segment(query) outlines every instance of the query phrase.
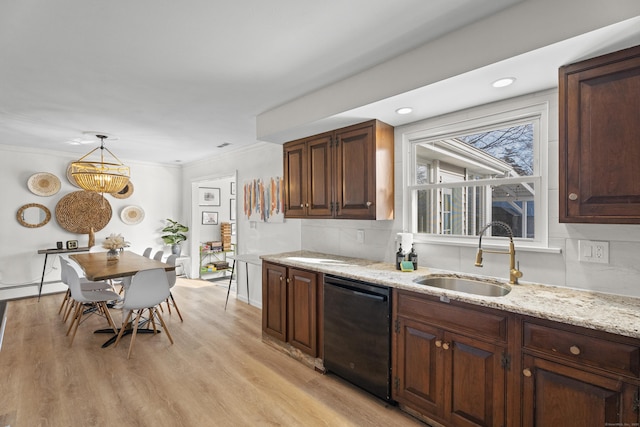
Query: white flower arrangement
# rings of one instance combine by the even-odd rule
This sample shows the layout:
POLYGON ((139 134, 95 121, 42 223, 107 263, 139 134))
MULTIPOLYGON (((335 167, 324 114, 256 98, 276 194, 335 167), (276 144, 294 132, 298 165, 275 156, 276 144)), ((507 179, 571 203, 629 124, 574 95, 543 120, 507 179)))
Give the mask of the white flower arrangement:
POLYGON ((131 245, 129 242, 125 241, 124 237, 120 234, 116 234, 112 233, 109 237, 106 238, 102 245, 103 248, 111 250, 120 250, 131 245))

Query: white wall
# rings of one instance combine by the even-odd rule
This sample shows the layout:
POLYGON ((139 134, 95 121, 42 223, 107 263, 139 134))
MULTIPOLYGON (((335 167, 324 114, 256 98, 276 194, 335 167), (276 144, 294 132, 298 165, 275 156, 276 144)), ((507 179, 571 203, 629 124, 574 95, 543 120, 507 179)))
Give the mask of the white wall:
MULTIPOLYGON (((557 92, 552 90, 550 98, 547 93, 533 94, 518 98, 530 99, 532 103, 551 98, 549 115, 548 178, 549 183, 548 200, 549 223, 548 227, 549 243, 551 247, 560 249, 562 253, 550 253, 519 250, 516 244, 517 256, 524 275, 522 281, 526 281, 624 295, 640 297, 640 269, 637 264, 640 257, 640 225, 559 224, 558 187, 558 117, 557 92), (608 265, 578 262, 578 243, 580 239, 608 241, 610 245, 610 261, 608 265)), ((396 128, 395 156, 396 216, 395 221, 360 221, 306 220, 302 221, 302 249, 311 250, 392 262, 396 247, 395 238, 397 232, 403 231, 402 173, 408 166, 403 163, 401 139, 397 135, 421 127, 421 121, 396 128), (357 229, 365 230, 365 240, 363 244, 357 243, 356 234, 357 229)), ((420 265, 463 273, 487 275, 504 279, 508 278, 508 258, 503 255, 486 255, 483 269, 474 267, 476 248, 435 244, 415 243, 420 265)), ((507 107, 513 100, 498 103, 507 107)))
MULTIPOLYGON (((38 249, 55 248, 57 241, 78 240, 80 246, 87 246, 88 236, 71 233, 60 227, 55 219, 55 206, 63 196, 79 189, 68 182, 66 178, 67 164, 77 158, 51 151, 24 149, 18 147, 0 146, 0 179, 3 183, 2 198, 0 205, 0 216, 3 220, 2 235, 3 244, 0 248, 0 299, 37 294, 37 286, 17 287, 26 284, 39 284, 45 256, 36 254, 38 249), (39 203, 51 210, 52 218, 48 224, 39 228, 25 228, 16 220, 16 211, 26 203, 39 203), (61 190, 52 197, 42 197, 31 193, 27 187, 27 179, 36 172, 50 172, 61 180, 61 190)), ((103 230, 96 232, 96 245, 100 244, 109 233, 121 233, 131 244, 131 250, 140 253, 148 246, 169 251, 160 238, 166 218, 178 218, 182 212, 180 199, 181 183, 181 170, 179 166, 163 166, 132 162, 122 159, 131 169, 131 180, 134 186, 134 193, 128 199, 117 199, 111 196, 105 196, 112 208, 112 218, 103 230), (128 225, 121 221, 120 214, 123 208, 130 205, 137 205, 145 211, 145 218, 139 225, 128 225)), ((58 260, 50 255, 44 282, 59 280, 58 260)), ((60 286, 45 284, 43 292, 61 290, 60 286)))
MULTIPOLYGON (((268 254, 299 250, 301 245, 300 220, 286 220, 282 223, 250 222, 242 213, 243 196, 242 191, 243 184, 255 178, 265 178, 275 176, 282 176, 283 168, 282 145, 267 143, 256 143, 249 148, 185 165, 183 172, 183 195, 191 192, 194 183, 213 180, 237 174, 236 195, 238 208, 236 224, 237 254, 268 254)), ((261 270, 258 266, 250 264, 248 269, 249 281, 249 294, 251 305, 262 307, 261 281, 261 270)), ((247 278, 244 265, 237 270, 238 299, 247 301, 246 282, 247 278)), ((190 247, 191 253, 198 253, 198 242, 192 239, 190 247)), ((198 264, 195 259, 190 272, 196 277, 198 264)), ((190 211, 190 205, 188 201, 185 205, 190 211)))

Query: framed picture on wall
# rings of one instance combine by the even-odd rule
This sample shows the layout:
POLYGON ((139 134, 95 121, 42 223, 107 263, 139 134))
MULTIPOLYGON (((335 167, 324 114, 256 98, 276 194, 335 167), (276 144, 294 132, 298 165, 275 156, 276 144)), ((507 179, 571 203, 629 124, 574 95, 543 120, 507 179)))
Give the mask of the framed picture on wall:
POLYGON ((215 188, 199 187, 199 205, 204 206, 220 206, 220 188, 215 188))
POLYGON ((204 211, 203 213, 202 211, 202 224, 205 225, 217 225, 218 223, 218 213, 216 212, 208 212, 204 211))
POLYGON ((236 193, 236 185, 235 181, 234 181, 230 183, 230 193, 231 195, 235 195, 236 193))
POLYGON ((231 223, 231 234, 234 235, 236 234, 236 223, 231 223))
POLYGON ((230 200, 230 221, 235 221, 236 219, 236 200, 237 199, 233 198, 231 199, 230 200))

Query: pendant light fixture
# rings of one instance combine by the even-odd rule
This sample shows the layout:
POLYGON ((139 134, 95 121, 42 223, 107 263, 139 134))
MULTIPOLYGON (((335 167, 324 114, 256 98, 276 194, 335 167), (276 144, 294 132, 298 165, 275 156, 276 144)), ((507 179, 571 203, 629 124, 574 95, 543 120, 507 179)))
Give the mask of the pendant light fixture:
POLYGON ((108 137, 105 135, 96 134, 95 136, 100 140, 100 146, 94 149, 78 160, 71 163, 71 174, 74 178, 79 186, 86 190, 101 193, 116 193, 120 191, 127 185, 130 175, 130 168, 122 163, 110 150, 105 147, 105 141, 108 137), (100 162, 94 161, 87 158, 92 154, 100 148, 100 162), (104 162, 105 150, 117 163, 111 162, 104 162))

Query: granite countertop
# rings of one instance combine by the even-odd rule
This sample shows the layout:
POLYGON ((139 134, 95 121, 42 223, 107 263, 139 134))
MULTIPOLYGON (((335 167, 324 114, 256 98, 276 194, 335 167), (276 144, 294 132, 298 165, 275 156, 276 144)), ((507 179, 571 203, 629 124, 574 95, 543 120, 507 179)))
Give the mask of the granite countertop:
MULTIPOLYGON (((396 270, 393 264, 305 251, 292 252, 260 256, 263 260, 323 273, 332 274, 396 288, 403 289, 434 296, 445 296, 449 299, 560 322, 635 338, 640 338, 640 299, 561 287, 523 282, 517 285, 511 285, 511 293, 500 297, 488 297, 441 289, 414 283, 414 279, 429 275, 440 275, 445 274, 486 279, 496 279, 475 275, 459 275, 454 272, 420 267, 414 272, 403 272, 396 270)), ((506 284, 509 280, 497 280, 506 284)))

